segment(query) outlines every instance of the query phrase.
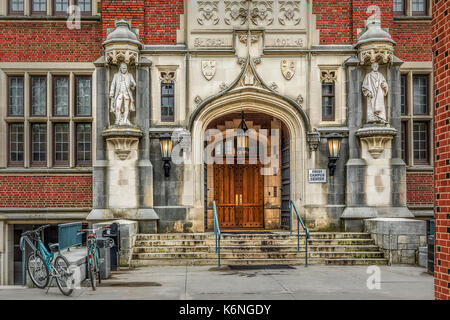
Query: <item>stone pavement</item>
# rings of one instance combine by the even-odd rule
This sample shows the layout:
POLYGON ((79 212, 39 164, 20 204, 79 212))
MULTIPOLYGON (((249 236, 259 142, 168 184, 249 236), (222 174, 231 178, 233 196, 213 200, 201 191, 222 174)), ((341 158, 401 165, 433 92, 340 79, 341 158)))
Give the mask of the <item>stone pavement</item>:
POLYGON ((218 299, 228 300, 233 299, 257 300, 327 299, 430 299, 434 299, 433 277, 425 272, 425 268, 406 266, 380 266, 380 289, 368 290, 367 280, 373 273, 367 274, 367 266, 335 266, 313 265, 306 268, 302 266, 284 268, 265 266, 260 269, 234 269, 226 268, 219 271, 209 266, 144 267, 114 272, 111 278, 103 281, 97 291, 93 291, 86 282, 69 297, 62 296, 57 287, 51 288, 47 295, 45 290, 16 287, 0 287, 0 300, 15 299, 107 299, 203 299, 207 300, 218 299))

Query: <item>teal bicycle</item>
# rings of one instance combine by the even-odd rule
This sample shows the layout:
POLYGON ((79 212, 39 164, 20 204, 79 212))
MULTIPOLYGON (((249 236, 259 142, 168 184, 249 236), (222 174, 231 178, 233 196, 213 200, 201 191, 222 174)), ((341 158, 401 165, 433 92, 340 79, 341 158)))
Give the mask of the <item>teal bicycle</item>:
POLYGON ((73 274, 74 272, 69 269, 70 264, 64 256, 60 254, 55 258, 55 253, 59 252, 59 243, 49 244, 49 252, 40 238, 40 232, 51 225, 45 225, 36 229, 22 233, 20 241, 20 246, 22 250, 25 250, 25 243, 28 243, 32 250, 32 252, 27 259, 26 265, 29 276, 36 287, 43 289, 51 284, 50 279, 56 279, 56 282, 60 290, 64 295, 68 296, 73 292, 74 282, 73 274))
MULTIPOLYGON (((100 264, 104 262, 100 258, 99 249, 97 245, 97 239, 95 233, 97 231, 104 228, 111 228, 107 225, 96 229, 81 229, 77 231, 80 233, 87 233, 87 243, 88 257, 87 255, 88 263, 88 274, 90 279, 91 285, 93 290, 96 290, 96 280, 97 278, 100 285, 101 281, 100 268, 100 264)), ((108 237, 105 241, 105 248, 111 248, 114 244, 114 240, 108 237)))

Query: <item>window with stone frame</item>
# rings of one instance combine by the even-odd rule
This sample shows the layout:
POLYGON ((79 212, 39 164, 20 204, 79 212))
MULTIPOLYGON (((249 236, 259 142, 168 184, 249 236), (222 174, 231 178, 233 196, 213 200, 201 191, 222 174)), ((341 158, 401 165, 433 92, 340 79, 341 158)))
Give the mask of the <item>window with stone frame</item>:
POLYGON ((70 0, 53 0, 53 13, 56 15, 68 15, 67 10, 70 5, 70 0))
POLYGON ((433 145, 432 140, 433 113, 430 107, 432 96, 430 95, 431 89, 430 85, 431 83, 430 79, 431 75, 417 72, 410 71, 402 75, 401 97, 402 105, 402 112, 401 116, 402 124, 401 136, 402 148, 402 158, 408 166, 427 166, 432 165, 433 161, 432 154, 432 149, 433 145))
POLYGON ((9 116, 24 116, 24 76, 8 76, 8 112, 7 112, 9 116))
POLYGON ((20 123, 9 123, 8 126, 7 138, 8 140, 8 166, 24 166, 24 123, 22 122, 20 123))
POLYGON ((8 13, 12 15, 24 15, 24 1, 26 0, 8 0, 8 13))
POLYGON ((35 117, 43 116, 45 117, 47 113, 47 76, 37 76, 34 75, 30 76, 31 82, 30 86, 31 94, 30 92, 31 109, 30 116, 37 116, 35 117))
POLYGON ((30 0, 30 9, 32 14, 46 15, 47 11, 47 0, 30 0))
POLYGON ((411 0, 411 7, 412 15, 415 16, 426 16, 428 13, 428 1, 426 0, 411 0))
POLYGON ((90 0, 76 0, 75 4, 79 7, 81 15, 91 15, 92 13, 92 1, 90 0))
POLYGON ((78 75, 69 71, 64 74, 60 72, 56 74, 38 75, 26 73, 7 74, 7 95, 8 109, 5 120, 7 124, 6 130, 7 160, 7 165, 11 167, 63 167, 90 166, 92 162, 92 105, 91 75, 78 75), (47 99, 46 95, 48 91, 52 92, 51 99, 47 99), (53 88, 48 88, 49 84, 53 88))
POLYGON ((393 7, 394 15, 399 15, 401 16, 406 14, 406 4, 407 0, 393 0, 393 7))
POLYGON ((171 122, 175 121, 175 71, 164 71, 160 73, 161 81, 161 93, 160 99, 161 108, 160 106, 161 118, 161 122, 171 122))
POLYGON ((336 75, 336 71, 324 70, 326 71, 321 71, 321 81, 322 85, 321 89, 322 101, 322 121, 335 121, 335 89, 336 75))

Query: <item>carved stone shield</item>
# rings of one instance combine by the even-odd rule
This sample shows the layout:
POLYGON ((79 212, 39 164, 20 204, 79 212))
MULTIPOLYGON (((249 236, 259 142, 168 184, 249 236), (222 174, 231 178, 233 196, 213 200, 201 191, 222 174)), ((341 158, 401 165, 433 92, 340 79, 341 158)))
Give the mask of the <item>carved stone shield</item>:
POLYGON ((203 60, 202 63, 202 72, 204 76, 208 81, 212 79, 214 77, 216 70, 216 61, 212 60, 203 60))
POLYGON ((282 60, 281 63, 281 70, 284 77, 288 80, 292 79, 295 73, 295 69, 296 65, 295 61, 287 60, 282 60))

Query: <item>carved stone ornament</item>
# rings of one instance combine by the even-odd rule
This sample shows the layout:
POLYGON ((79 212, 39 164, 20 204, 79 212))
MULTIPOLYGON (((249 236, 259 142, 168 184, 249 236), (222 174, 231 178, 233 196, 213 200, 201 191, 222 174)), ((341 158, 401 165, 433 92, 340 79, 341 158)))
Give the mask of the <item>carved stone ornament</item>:
POLYGON ((279 13, 280 15, 278 19, 280 24, 283 25, 289 25, 294 26, 299 24, 301 20, 300 11, 300 1, 280 1, 280 11, 279 13))
MULTIPOLYGON (((239 38, 240 42, 246 44, 248 43, 248 33, 241 33, 238 38, 239 38)), ((252 44, 258 41, 259 37, 259 35, 255 34, 251 34, 250 39, 250 44, 252 44)))
POLYGON ((278 91, 278 86, 275 82, 271 82, 269 85, 269 88, 274 91, 278 91))
POLYGON ((208 81, 212 79, 214 76, 216 72, 216 61, 214 60, 202 60, 201 63, 202 73, 203 75, 208 81))
POLYGON ((113 49, 115 50, 108 51, 106 54, 106 63, 109 64, 117 65, 121 63, 121 62, 125 62, 128 65, 137 65, 138 63, 138 53, 134 51, 128 50, 119 50, 113 49))
POLYGON ((222 82, 220 85, 220 90, 222 91, 226 90, 228 86, 227 85, 226 83, 222 82))
POLYGON ((281 61, 281 71, 286 80, 291 80, 295 73, 296 64, 295 61, 285 59, 281 61))
POLYGON ((257 26, 267 26, 272 24, 274 19, 273 16, 273 1, 252 1, 250 4, 250 18, 253 24, 257 26))
POLYGON ((261 57, 257 57, 253 58, 253 63, 256 65, 261 64, 262 60, 261 61, 261 57))
POLYGON ((368 48, 370 49, 362 50, 360 52, 360 61, 361 65, 369 65, 373 63, 377 62, 381 64, 386 64, 391 62, 393 58, 393 53, 389 47, 389 49, 385 48, 377 48, 379 49, 373 48, 368 48))
POLYGON ((300 105, 302 105, 304 101, 304 99, 302 95, 300 94, 296 99, 295 101, 300 105))
POLYGON ((356 136, 360 137, 360 140, 366 143, 368 147, 368 151, 371 155, 373 159, 378 159, 385 149, 385 146, 387 142, 392 140, 397 134, 397 130, 393 128, 387 127, 367 127, 360 129, 356 132, 356 136))
POLYGON ((321 73, 320 78, 321 82, 330 83, 336 82, 337 80, 337 71, 333 70, 322 70, 321 73))
POLYGON ((197 1, 199 9, 199 16, 197 20, 197 21, 200 25, 204 25, 206 21, 209 24, 215 25, 218 24, 219 20, 218 11, 218 7, 219 1, 197 1))
POLYGON ((245 24, 246 21, 248 16, 248 10, 246 5, 246 1, 226 1, 224 2, 225 6, 225 15, 224 20, 226 24, 230 25, 237 24, 241 25, 245 24))
POLYGON ((163 83, 168 84, 169 84, 175 81, 176 76, 176 72, 174 71, 161 71, 160 74, 160 79, 163 83))
POLYGON ((317 151, 320 140, 320 133, 316 130, 318 129, 314 129, 314 130, 308 133, 307 136, 307 141, 310 149, 310 153, 311 152, 317 151))
POLYGON ((199 96, 197 96, 194 98, 194 101, 198 106, 201 102, 202 104, 203 99, 199 96))
POLYGON ((111 127, 103 132, 102 135, 108 141, 112 143, 114 147, 114 151, 116 155, 120 160, 127 160, 134 144, 137 143, 144 133, 137 128, 125 128, 111 127))

